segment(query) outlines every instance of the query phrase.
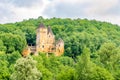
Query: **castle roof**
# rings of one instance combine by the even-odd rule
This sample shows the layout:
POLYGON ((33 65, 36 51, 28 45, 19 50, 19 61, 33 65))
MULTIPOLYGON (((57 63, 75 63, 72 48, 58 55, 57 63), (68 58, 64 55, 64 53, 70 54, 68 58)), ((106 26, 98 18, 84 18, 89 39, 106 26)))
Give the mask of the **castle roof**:
POLYGON ((60 38, 59 38, 56 43, 64 43, 64 41, 60 38))
POLYGON ((38 28, 46 28, 44 24, 42 23, 41 22, 38 28))
POLYGON ((50 32, 53 36, 54 35, 49 25, 47 29, 48 29, 48 35, 50 32))

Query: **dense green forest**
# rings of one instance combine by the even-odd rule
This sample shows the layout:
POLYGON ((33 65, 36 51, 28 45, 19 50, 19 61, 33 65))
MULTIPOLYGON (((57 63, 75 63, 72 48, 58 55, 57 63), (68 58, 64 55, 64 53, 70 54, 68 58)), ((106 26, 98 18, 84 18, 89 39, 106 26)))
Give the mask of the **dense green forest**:
POLYGON ((106 22, 102 22, 94 20, 80 19, 76 19, 64 18, 66 19, 56 18, 45 19, 41 16, 36 19, 23 20, 22 22, 10 23, 4 24, 0 24, 0 80, 120 80, 120 26, 111 24, 111 23, 106 22), (55 35, 56 40, 59 36, 60 37, 64 40, 65 44, 65 50, 64 55, 57 57, 53 55, 52 55, 48 57, 43 53, 39 53, 39 56, 31 55, 25 58, 23 58, 21 54, 23 49, 28 45, 26 44, 31 44, 35 45, 36 37, 36 28, 40 25, 38 24, 43 23, 47 26, 50 25, 55 35))

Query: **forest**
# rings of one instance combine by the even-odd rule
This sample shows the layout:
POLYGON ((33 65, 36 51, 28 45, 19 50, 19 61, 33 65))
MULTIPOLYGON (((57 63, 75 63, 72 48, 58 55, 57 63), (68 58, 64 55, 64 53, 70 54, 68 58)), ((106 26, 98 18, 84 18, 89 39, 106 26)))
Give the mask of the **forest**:
POLYGON ((82 19, 58 18, 52 17, 54 18, 46 19, 41 16, 36 19, 31 18, 28 20, 24 20, 20 22, 1 24, 0 25, 0 80, 120 80, 120 26, 106 22, 103 22, 95 20, 82 19), (40 23, 44 23, 44 25, 49 26, 51 26, 53 33, 55 34, 55 38, 58 39, 59 37, 63 39, 64 41, 65 47, 64 45, 65 50, 63 55, 58 57, 51 55, 48 57, 46 57, 45 53, 41 53, 40 52, 38 56, 32 55, 30 55, 26 57, 22 57, 22 50, 29 44, 35 45, 36 41, 36 30, 40 23))

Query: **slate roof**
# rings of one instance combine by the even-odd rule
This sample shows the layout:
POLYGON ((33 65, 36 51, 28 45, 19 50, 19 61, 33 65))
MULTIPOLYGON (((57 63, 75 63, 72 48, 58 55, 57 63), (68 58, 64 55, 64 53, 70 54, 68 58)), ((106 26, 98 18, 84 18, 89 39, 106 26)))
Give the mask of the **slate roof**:
POLYGON ((44 24, 42 23, 41 22, 38 28, 46 28, 44 24))
POLYGON ((48 29, 48 35, 50 32, 53 36, 54 35, 49 25, 47 29, 48 29))
POLYGON ((60 38, 59 38, 56 43, 64 43, 64 41, 60 38))

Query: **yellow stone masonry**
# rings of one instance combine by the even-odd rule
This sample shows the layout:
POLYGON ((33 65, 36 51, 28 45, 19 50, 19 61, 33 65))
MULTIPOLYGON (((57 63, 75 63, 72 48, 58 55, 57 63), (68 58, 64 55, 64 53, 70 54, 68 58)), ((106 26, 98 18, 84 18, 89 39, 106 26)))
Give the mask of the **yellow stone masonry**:
POLYGON ((63 40, 59 38, 58 40, 55 40, 55 36, 52 31, 50 27, 51 26, 45 27, 44 24, 40 24, 36 31, 36 46, 30 46, 24 50, 23 51, 23 56, 26 56, 30 54, 31 53, 36 54, 34 55, 38 55, 39 52, 44 52, 48 54, 51 54, 52 53, 56 56, 61 56, 64 52, 64 41, 63 40))

